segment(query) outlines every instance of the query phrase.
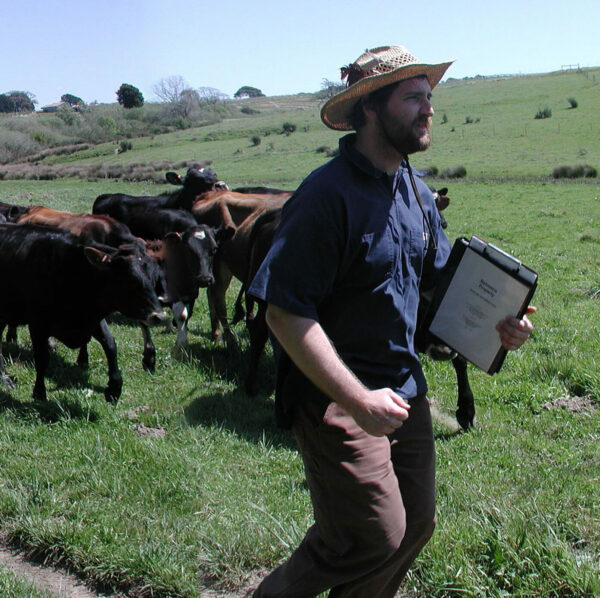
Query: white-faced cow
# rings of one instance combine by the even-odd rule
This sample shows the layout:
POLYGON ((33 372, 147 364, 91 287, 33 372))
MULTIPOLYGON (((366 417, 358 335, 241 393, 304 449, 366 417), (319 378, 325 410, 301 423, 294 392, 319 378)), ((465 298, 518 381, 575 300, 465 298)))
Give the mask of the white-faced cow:
MULTIPOLYGON (((104 394, 107 401, 115 402, 121 395, 122 379, 117 362, 116 346, 105 320, 108 315, 117 311, 132 319, 154 325, 165 319, 151 281, 143 270, 137 248, 123 246, 118 249, 91 241, 84 242, 67 231, 29 224, 0 224, 0 276, 7 291, 0 293, 0 340, 6 325, 28 325, 33 349, 36 374, 33 397, 40 400, 47 399, 44 378, 48 363, 48 339, 52 336, 71 348, 80 348, 94 337, 101 343, 107 358, 109 379, 104 394)), ((1 377, 5 386, 11 386, 12 382, 4 370, 4 362, 0 359, 1 377)))
MULTIPOLYGON (((214 227, 204 223, 199 224, 191 213, 182 209, 164 208, 154 202, 136 201, 126 201, 115 204, 106 203, 97 200, 94 206, 94 213, 109 213, 129 227, 133 234, 153 243, 153 253, 163 269, 167 287, 164 303, 172 307, 178 332, 175 348, 176 355, 186 350, 188 345, 187 334, 189 320, 193 313, 193 307, 200 287, 209 287, 214 283, 213 264, 219 247, 233 235, 235 228, 222 224, 214 227), (157 248, 154 242, 164 240, 164 246, 157 248)), ((145 355, 151 352, 154 347, 148 331, 144 330, 145 355)), ((214 173, 209 180, 216 179, 214 173)))

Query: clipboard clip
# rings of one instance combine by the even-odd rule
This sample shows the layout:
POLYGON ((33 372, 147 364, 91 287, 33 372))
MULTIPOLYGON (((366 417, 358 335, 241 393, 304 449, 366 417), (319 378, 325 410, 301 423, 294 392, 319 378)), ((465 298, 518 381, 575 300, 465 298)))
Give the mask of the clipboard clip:
POLYGON ((481 254, 485 254, 491 261, 510 272, 518 272, 522 266, 522 262, 494 245, 485 242, 474 235, 469 242, 469 247, 481 254))

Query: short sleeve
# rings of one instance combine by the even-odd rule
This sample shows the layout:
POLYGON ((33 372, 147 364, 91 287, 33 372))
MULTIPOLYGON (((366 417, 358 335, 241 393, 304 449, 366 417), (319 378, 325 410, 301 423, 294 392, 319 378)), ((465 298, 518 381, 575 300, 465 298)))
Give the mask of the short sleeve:
POLYGON ((270 249, 250 286, 250 294, 299 316, 318 320, 318 307, 331 292, 339 269, 344 247, 344 227, 345 217, 342 199, 336 194, 320 190, 316 194, 309 188, 302 186, 283 208, 282 217, 270 249))

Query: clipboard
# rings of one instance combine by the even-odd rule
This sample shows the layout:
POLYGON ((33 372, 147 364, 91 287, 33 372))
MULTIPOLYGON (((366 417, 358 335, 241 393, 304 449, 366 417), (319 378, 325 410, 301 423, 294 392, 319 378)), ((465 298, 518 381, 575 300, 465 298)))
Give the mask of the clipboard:
POLYGON ((501 345, 495 325, 507 315, 513 315, 520 318, 524 315, 537 286, 538 274, 507 253, 473 235, 470 240, 459 238, 455 242, 424 319, 424 326, 432 335, 488 374, 498 373, 508 352, 501 345))

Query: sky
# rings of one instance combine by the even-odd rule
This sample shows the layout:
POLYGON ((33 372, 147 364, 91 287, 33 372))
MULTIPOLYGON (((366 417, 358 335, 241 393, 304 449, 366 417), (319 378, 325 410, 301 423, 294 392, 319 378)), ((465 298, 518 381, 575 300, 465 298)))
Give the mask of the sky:
POLYGON ((339 67, 354 61, 365 49, 383 45, 404 45, 422 62, 441 62, 456 58, 446 77, 460 78, 479 75, 544 73, 559 70, 565 65, 600 66, 600 11, 596 0, 506 0, 494 2, 468 0, 413 2, 409 6, 397 0, 303 0, 295 3, 284 0, 178 0, 171 2, 164 0, 21 0, 17 2, 3 1, 0 13, 0 93, 15 90, 33 92, 40 106, 59 101, 66 92, 82 98, 86 102, 115 103, 117 90, 123 82, 136 86, 147 101, 158 101, 153 89, 159 81, 172 76, 182 77, 191 88, 212 87, 231 96, 243 85, 255 86, 269 96, 319 91, 324 80, 339 81, 339 67))

